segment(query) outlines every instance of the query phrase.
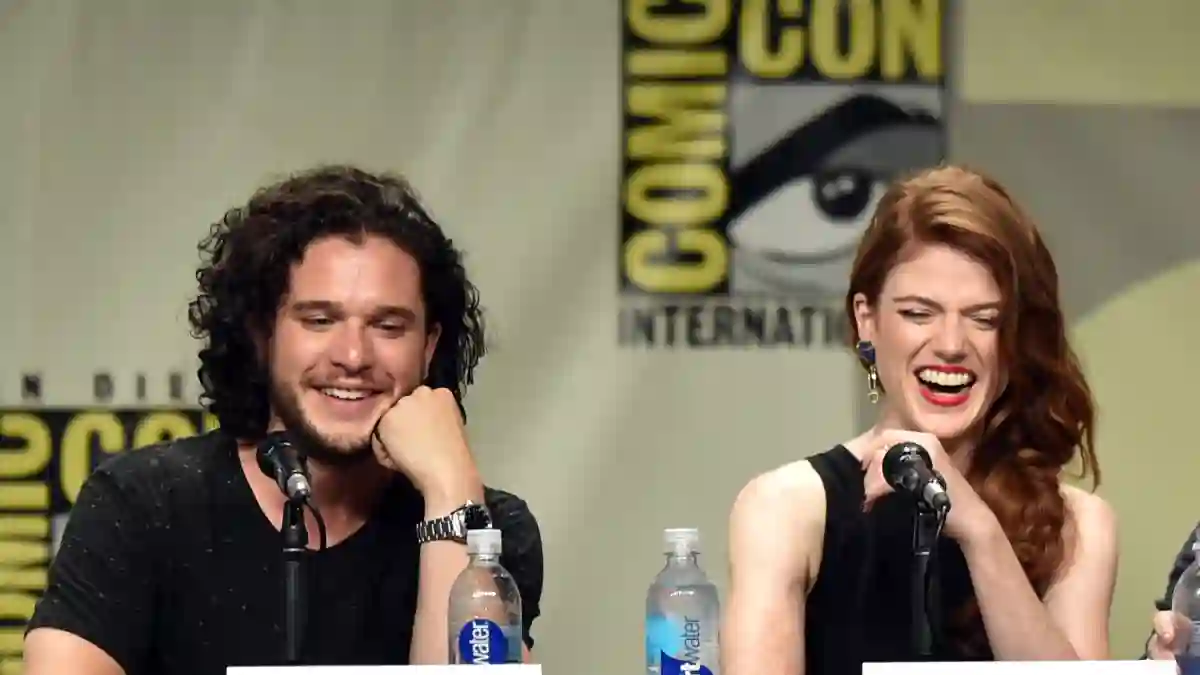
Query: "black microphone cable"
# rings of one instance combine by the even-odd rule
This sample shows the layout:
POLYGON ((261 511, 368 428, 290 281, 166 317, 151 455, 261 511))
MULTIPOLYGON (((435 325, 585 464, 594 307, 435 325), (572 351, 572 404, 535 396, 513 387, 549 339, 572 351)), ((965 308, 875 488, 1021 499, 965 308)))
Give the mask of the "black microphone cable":
POLYGON ((319 550, 324 551, 327 547, 327 528, 324 518, 311 495, 304 499, 304 504, 312 514, 317 524, 319 541, 319 550))

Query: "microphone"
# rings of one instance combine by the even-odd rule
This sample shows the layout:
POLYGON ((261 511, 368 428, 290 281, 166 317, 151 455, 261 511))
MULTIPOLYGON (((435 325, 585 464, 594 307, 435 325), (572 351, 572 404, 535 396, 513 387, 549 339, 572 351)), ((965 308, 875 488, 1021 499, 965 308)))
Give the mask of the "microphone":
POLYGON ((922 504, 936 511, 949 511, 950 501, 942 477, 932 469, 932 460, 926 449, 913 442, 904 442, 891 447, 886 453, 882 463, 882 468, 885 479, 895 490, 905 492, 913 496, 922 504))
POLYGON ((303 454, 293 445, 284 432, 273 432, 257 445, 256 452, 257 464, 264 474, 274 479, 281 490, 291 502, 305 501, 312 495, 311 478, 308 472, 303 454))

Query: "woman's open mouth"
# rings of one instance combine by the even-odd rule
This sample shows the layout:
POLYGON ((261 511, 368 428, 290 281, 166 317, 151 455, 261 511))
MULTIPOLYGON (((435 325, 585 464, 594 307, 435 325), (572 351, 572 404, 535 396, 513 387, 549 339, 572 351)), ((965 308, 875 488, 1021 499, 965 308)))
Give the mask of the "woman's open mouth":
POLYGON ((925 400, 940 407, 955 407, 963 404, 970 398, 970 391, 976 381, 976 374, 964 367, 940 365, 938 366, 925 366, 917 369, 914 373, 918 381, 920 391, 925 400))

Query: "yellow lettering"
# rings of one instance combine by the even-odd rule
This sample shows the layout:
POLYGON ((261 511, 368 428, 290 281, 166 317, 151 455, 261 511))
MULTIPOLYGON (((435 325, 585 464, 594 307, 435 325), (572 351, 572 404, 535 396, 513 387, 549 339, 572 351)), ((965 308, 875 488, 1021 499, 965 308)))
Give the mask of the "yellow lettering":
POLYGON ((671 248, 670 235, 660 230, 647 230, 636 234, 625 243, 624 263, 629 273, 630 280, 644 290, 659 293, 691 293, 702 292, 718 284, 724 279, 729 262, 725 243, 718 233, 711 230, 685 230, 674 233, 675 249, 671 248), (654 258, 666 256, 671 250, 699 254, 703 261, 698 264, 669 264, 665 262, 655 262, 654 258))
POLYGON ((22 478, 39 474, 49 463, 52 452, 51 434, 47 425, 36 416, 28 413, 8 413, 0 415, 0 436, 22 440, 23 444, 18 449, 0 452, 0 478, 22 478))
POLYGON ((0 540, 0 566, 25 566, 33 564, 45 564, 49 559, 49 550, 46 541, 20 540, 10 540, 0 540))
POLYGON ((219 429, 219 421, 217 417, 211 413, 205 412, 203 415, 203 424, 205 433, 219 429))
POLYGON ((637 166, 627 169, 622 193, 627 216, 647 229, 632 235, 624 244, 621 263, 630 282, 648 291, 679 293, 704 293, 719 287, 728 274, 728 249, 722 233, 712 228, 729 206, 729 184, 723 163, 728 154, 726 101, 728 97, 728 83, 702 80, 728 75, 729 59, 722 46, 732 19, 732 0, 694 0, 689 13, 667 12, 665 0, 627 0, 627 28, 646 44, 634 45, 626 56, 626 120, 625 157, 637 166))
POLYGON ((7 591, 0 591, 0 620, 19 622, 26 622, 31 617, 36 604, 36 597, 32 594, 7 591))
MULTIPOLYGON (((780 28, 777 48, 771 49, 768 43, 769 30, 772 22, 767 0, 743 0, 742 9, 739 25, 740 31, 739 43, 740 60, 749 72, 761 78, 786 78, 803 67, 805 56, 805 40, 803 28, 796 26, 784 26, 780 28)), ((795 20, 803 17, 804 0, 778 0, 777 9, 780 17, 795 20)))
POLYGON ((654 77, 659 78, 670 77, 691 78, 724 76, 728 71, 728 55, 723 51, 715 49, 693 51, 677 49, 637 49, 628 54, 626 60, 627 77, 654 77))
POLYGON ((881 81, 910 80, 914 72, 922 80, 936 80, 942 76, 942 0, 743 0, 740 13, 738 46, 740 63, 752 74, 763 79, 786 79, 800 73, 810 62, 815 78, 836 81, 861 79, 869 76, 877 66, 881 81), (807 9, 807 28, 793 24, 804 17, 807 9), (774 45, 770 38, 774 26, 778 35, 774 45), (846 38, 844 45, 839 38, 844 34, 846 38), (788 25, 775 25, 786 20, 788 25))
POLYGON ((816 69, 830 79, 840 80, 861 78, 869 72, 875 60, 876 50, 875 0, 843 0, 837 3, 827 0, 814 2, 810 26, 813 62, 816 69), (848 39, 844 49, 838 42, 840 18, 843 7, 848 15, 848 39))
POLYGON ((5 567, 0 567, 0 588, 34 591, 40 593, 44 590, 48 581, 48 573, 46 565, 38 568, 20 569, 13 569, 5 567))
POLYGON ((21 538, 42 539, 49 536, 49 521, 44 515, 14 514, 2 514, 0 518, 0 538, 21 538))
MULTIPOLYGON (((0 654, 6 655, 13 654, 20 654, 23 650, 23 645, 24 629, 21 627, 10 626, 0 628, 0 654)), ((5 673, 2 666, 0 666, 0 674, 5 673)))
POLYGON ((679 45, 695 45, 715 41, 728 25, 731 15, 731 0, 706 0, 691 5, 701 4, 703 11, 689 14, 663 14, 655 11, 666 2, 662 0, 629 0, 627 21, 631 31, 639 37, 651 43, 679 45))
POLYGON ((632 130, 627 139, 627 157, 640 160, 649 158, 666 159, 678 159, 689 158, 719 160, 726 155, 726 142, 724 133, 725 113, 719 109, 726 99, 726 86, 722 84, 672 84, 633 85, 627 92, 627 103, 630 113, 642 118, 662 120, 662 124, 640 126, 632 130))
POLYGON ((48 485, 38 480, 29 481, 11 481, 0 484, 0 509, 6 510, 45 511, 50 508, 50 491, 48 485))
POLYGON ((83 412, 71 419, 67 424, 61 441, 59 466, 61 486, 69 503, 74 504, 81 488, 93 469, 91 454, 92 438, 96 439, 101 450, 108 454, 114 454, 125 450, 125 431, 117 418, 112 413, 92 412, 83 412))
POLYGON ((652 164, 639 168, 629 178, 626 188, 626 198, 629 212, 644 222, 660 226, 694 227, 712 222, 722 214, 727 205, 729 188, 726 178, 718 166, 700 163, 652 164), (686 198, 680 195, 684 191, 698 193, 695 198, 686 198), (659 196, 660 192, 670 191, 675 194, 659 196))
POLYGON ((18 653, 11 658, 0 655, 0 675, 23 675, 23 657, 18 653))
POLYGON ((163 442, 194 436, 196 432, 195 426, 184 414, 177 412, 151 412, 137 424, 133 434, 132 447, 136 449, 163 442))
POLYGON ((905 77, 910 57, 919 78, 927 80, 936 80, 942 76, 942 0, 882 0, 881 17, 883 21, 880 50, 880 67, 882 79, 897 80, 905 77))

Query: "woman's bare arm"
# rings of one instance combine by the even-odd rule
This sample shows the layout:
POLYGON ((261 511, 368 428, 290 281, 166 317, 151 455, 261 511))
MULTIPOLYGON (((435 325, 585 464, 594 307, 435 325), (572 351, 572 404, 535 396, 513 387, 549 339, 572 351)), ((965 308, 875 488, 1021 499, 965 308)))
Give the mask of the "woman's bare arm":
POLYGON ((804 604, 819 567, 824 532, 825 498, 823 484, 808 462, 797 462, 755 478, 739 494, 731 511, 729 548, 731 577, 722 628, 721 663, 723 675, 804 675, 804 604))

